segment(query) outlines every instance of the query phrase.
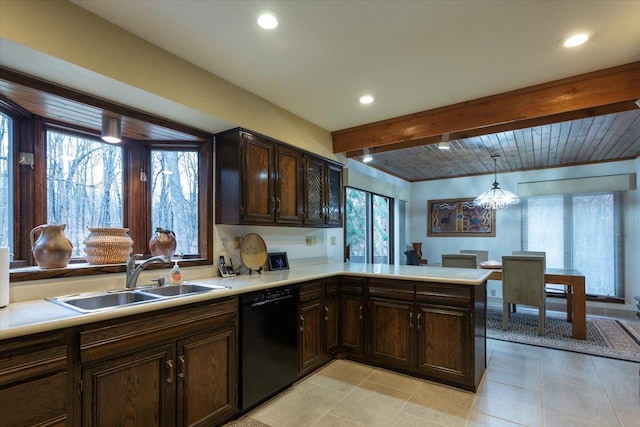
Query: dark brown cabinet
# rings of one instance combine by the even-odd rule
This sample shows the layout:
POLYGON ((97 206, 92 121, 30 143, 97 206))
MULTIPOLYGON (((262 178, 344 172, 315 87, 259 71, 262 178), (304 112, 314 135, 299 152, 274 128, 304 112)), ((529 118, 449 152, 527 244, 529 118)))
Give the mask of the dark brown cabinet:
POLYGON ((413 283, 405 281, 377 280, 369 280, 368 292, 369 296, 369 360, 374 364, 408 371, 427 378, 475 391, 486 365, 485 321, 486 297, 483 286, 468 286, 433 283, 413 283))
POLYGON ((351 358, 358 360, 363 360, 366 358, 365 351, 365 329, 367 310, 365 310, 364 285, 364 279, 351 277, 342 277, 340 285, 341 336, 341 347, 343 352, 351 358))
POLYGON ((369 284, 370 337, 370 358, 373 362, 389 366, 409 368, 413 367, 415 363, 415 341, 414 298, 415 293, 413 283, 403 282, 393 283, 371 280, 369 284))
POLYGON ((321 226, 321 225, 342 226, 343 216, 342 173, 342 167, 335 165, 313 156, 307 155, 305 158, 305 166, 304 170, 305 186, 304 208, 305 216, 305 224, 321 226))
POLYGON ((86 327, 80 332, 81 390, 81 416, 83 426, 135 425, 140 426, 181 426, 216 425, 237 413, 237 303, 235 299, 230 300, 177 311, 168 314, 147 316, 126 321, 110 322, 86 327))
POLYGON ((233 129, 216 135, 216 224, 246 224, 300 226, 341 226, 343 211, 342 180, 342 166, 330 162, 269 138, 240 129, 233 129))
POLYGON ((299 285, 299 374, 303 375, 315 369, 330 359, 339 349, 339 339, 338 330, 339 326, 338 311, 338 280, 316 281, 299 285))
POLYGON ((47 426, 67 426, 68 393, 67 358, 67 340, 64 332, 49 333, 11 339, 0 342, 0 412, 3 426, 9 427, 30 425, 47 426))

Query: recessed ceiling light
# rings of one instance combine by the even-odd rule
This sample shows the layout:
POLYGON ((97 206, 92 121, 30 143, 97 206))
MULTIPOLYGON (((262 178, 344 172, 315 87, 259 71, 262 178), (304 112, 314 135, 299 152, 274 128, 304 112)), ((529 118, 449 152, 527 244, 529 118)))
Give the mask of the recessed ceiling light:
POLYGON ((258 18, 258 24, 264 29, 270 30, 276 28, 278 25, 278 21, 276 16, 271 12, 266 12, 261 14, 258 18))
POLYGON ((359 98, 359 102, 362 104, 370 104, 374 102, 375 98, 374 96, 370 95, 364 95, 359 98))
POLYGON ((573 35, 564 40, 563 44, 562 45, 567 48, 576 47, 583 44, 587 41, 588 41, 590 37, 589 34, 585 33, 579 33, 574 35, 573 35))

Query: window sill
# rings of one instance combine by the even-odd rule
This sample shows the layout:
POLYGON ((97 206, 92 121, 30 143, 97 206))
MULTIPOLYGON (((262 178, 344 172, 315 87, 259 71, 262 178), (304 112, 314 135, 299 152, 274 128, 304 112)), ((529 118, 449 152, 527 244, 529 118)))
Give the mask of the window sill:
MULTIPOLYGON (((114 273, 122 273, 126 271, 126 264, 95 265, 91 265, 87 263, 73 263, 64 268, 52 269, 42 269, 36 266, 10 269, 10 283, 34 280, 87 276, 114 273)), ((213 262, 204 258, 194 259, 180 260, 178 264, 182 267, 188 267, 204 265, 212 265, 213 262)), ((145 268, 147 270, 171 268, 171 265, 152 264, 145 268)))

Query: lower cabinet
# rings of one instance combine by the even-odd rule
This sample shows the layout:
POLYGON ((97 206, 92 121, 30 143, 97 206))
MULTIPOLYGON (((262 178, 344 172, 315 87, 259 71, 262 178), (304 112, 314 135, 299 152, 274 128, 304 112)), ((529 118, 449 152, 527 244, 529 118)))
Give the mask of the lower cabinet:
POLYGON ((365 280, 361 278, 351 277, 342 277, 340 284, 340 293, 341 345, 342 352, 350 358, 356 360, 362 360, 366 359, 365 348, 365 327, 367 311, 365 308, 364 284, 365 280))
POLYGON ((449 381, 469 384, 473 384, 471 358, 472 351, 469 326, 471 314, 469 309, 431 305, 418 304, 416 310, 418 314, 417 325, 417 369, 427 375, 449 381))
POLYGON ((475 391, 486 367, 484 319, 476 325, 476 319, 483 319, 486 308, 485 286, 469 286, 423 283, 416 284, 404 281, 393 281, 371 280, 368 287, 370 324, 369 339, 369 361, 377 365, 417 374, 423 377, 475 391))
POLYGON ((299 288, 299 374, 303 375, 315 369, 330 359, 339 350, 338 283, 337 278, 325 281, 317 281, 301 284, 299 288))
POLYGON ((237 301, 232 300, 176 311, 170 314, 149 316, 124 322, 111 321, 97 327, 93 325, 80 333, 81 386, 81 410, 82 426, 99 426, 131 425, 140 426, 202 426, 217 425, 237 413, 237 301))
POLYGON ((67 426, 68 395, 67 354, 67 339, 64 332, 49 332, 49 333, 11 339, 0 342, 0 424, 5 427, 21 426, 67 426))

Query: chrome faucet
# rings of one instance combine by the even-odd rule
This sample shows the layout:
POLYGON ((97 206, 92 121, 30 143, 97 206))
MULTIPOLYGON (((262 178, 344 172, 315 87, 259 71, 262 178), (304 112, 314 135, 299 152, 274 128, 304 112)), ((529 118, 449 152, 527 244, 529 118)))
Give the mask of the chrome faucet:
POLYGON ((148 265, 155 263, 170 263, 170 259, 163 255, 155 256, 148 259, 144 261, 136 267, 136 260, 143 255, 141 254, 136 254, 131 256, 127 263, 126 270, 126 289, 135 289, 139 275, 148 265))

